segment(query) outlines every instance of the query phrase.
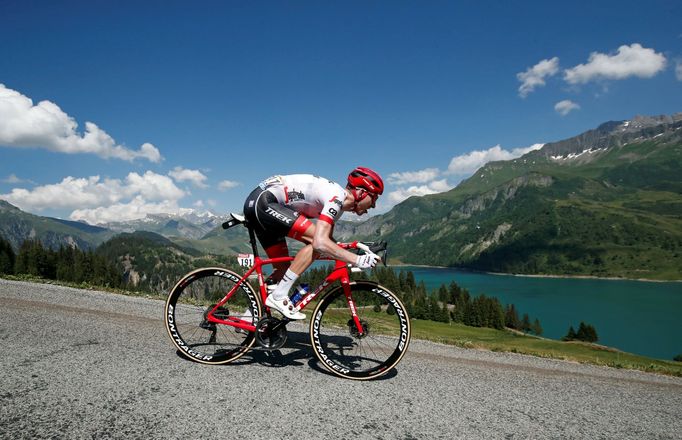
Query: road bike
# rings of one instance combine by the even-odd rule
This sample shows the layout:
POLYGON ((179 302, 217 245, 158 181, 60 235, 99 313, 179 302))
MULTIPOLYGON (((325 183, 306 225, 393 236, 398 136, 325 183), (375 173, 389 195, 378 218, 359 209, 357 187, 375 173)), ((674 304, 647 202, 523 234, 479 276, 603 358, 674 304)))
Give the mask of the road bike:
MULTIPOLYGON (((286 326, 291 320, 275 318, 265 303, 268 292, 262 267, 292 261, 294 257, 259 258, 255 234, 242 215, 232 214, 231 219, 223 224, 224 230, 241 224, 247 227, 253 254, 239 254, 239 264, 247 269, 244 276, 220 267, 202 268, 189 273, 179 280, 170 292, 166 303, 164 320, 169 336, 181 354, 189 359, 206 364, 224 364, 232 362, 249 352, 256 343, 260 349, 273 350, 281 348, 287 340, 286 326), (255 277, 258 283, 258 291, 248 281, 255 277)), ((375 282, 363 280, 353 281, 350 275, 352 271, 361 271, 344 262, 322 257, 335 263, 321 284, 304 295, 295 305, 302 310, 311 304, 315 307, 309 322, 309 333, 311 345, 318 360, 328 371, 340 377, 357 380, 366 380, 383 376, 394 368, 406 353, 411 337, 411 325, 407 310, 397 295, 375 282)), ((386 261, 386 243, 351 242, 337 245, 355 252, 383 252, 386 261)))

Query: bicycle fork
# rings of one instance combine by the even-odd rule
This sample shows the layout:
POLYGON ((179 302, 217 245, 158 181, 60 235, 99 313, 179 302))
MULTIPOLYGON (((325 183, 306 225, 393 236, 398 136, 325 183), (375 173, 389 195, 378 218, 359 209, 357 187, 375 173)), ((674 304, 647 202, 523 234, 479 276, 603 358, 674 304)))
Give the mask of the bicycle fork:
MULTIPOLYGON (((347 276, 343 276, 341 280, 342 287, 351 313, 351 317, 352 321, 355 325, 356 330, 359 337, 364 336, 365 331, 361 322, 358 316, 356 306, 353 300, 351 292, 350 284, 350 280, 347 276)), ((351 327, 350 324, 349 322, 349 327, 351 327)))

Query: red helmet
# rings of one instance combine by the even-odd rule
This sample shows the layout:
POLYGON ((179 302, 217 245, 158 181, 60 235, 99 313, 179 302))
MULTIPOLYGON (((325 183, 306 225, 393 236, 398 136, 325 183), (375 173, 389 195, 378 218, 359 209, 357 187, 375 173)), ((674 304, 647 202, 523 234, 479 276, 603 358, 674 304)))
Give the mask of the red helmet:
POLYGON ((377 195, 381 195, 384 189, 384 185, 380 176, 374 171, 368 168, 362 167, 356 167, 348 176, 348 185, 355 188, 362 188, 371 193, 377 195))

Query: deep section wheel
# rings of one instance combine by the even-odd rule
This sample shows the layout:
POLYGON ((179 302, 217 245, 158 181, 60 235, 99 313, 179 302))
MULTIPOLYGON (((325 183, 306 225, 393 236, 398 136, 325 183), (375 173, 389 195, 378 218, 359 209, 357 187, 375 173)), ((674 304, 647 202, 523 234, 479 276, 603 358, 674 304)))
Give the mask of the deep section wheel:
POLYGON ((397 365, 407 351, 411 335, 410 319, 403 304, 396 295, 383 287, 373 283, 359 281, 350 284, 351 295, 357 315, 358 325, 353 317, 342 286, 338 287, 322 298, 314 311, 310 327, 311 340, 315 354, 324 367, 334 374, 346 378, 360 380, 376 378, 386 374, 397 365))
POLYGON ((176 284, 169 294, 165 309, 165 324, 172 342, 185 357, 198 362, 210 364, 224 364, 235 360, 247 352, 255 341, 255 332, 230 325, 211 321, 208 314, 213 310, 213 317, 225 321, 237 320, 255 326, 262 315, 262 308, 259 295, 248 283, 244 283, 235 288, 241 277, 234 272, 221 268, 203 268, 187 274, 176 284), (216 309, 215 306, 234 289, 227 302, 216 309))

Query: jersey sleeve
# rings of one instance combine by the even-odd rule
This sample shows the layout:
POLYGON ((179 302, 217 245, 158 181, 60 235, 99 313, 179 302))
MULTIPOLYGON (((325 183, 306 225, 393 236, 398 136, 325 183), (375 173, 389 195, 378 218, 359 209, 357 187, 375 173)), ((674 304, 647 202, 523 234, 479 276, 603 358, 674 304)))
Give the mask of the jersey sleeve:
POLYGON ((340 186, 336 185, 330 198, 326 200, 319 216, 319 220, 324 221, 332 225, 340 218, 343 212, 342 209, 345 192, 340 186))

